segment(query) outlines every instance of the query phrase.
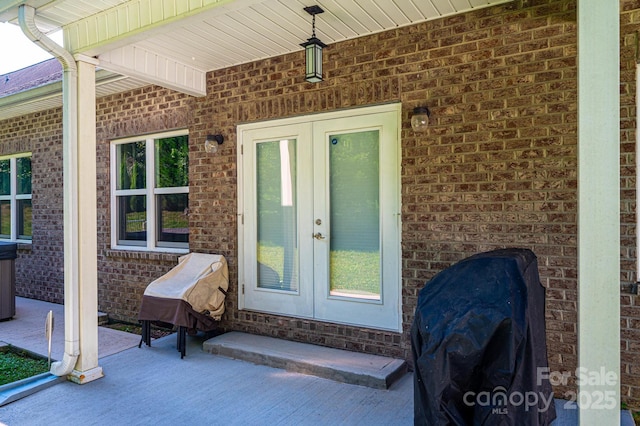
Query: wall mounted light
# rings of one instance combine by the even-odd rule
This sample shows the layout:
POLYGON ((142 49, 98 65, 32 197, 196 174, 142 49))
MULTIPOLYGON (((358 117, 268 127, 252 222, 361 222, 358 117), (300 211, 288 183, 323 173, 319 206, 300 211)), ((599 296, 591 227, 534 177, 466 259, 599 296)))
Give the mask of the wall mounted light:
POLYGON ((322 73, 322 64, 323 60, 322 55, 322 49, 327 46, 315 36, 315 19, 316 15, 325 12, 320 6, 315 5, 306 7, 303 9, 313 17, 312 24, 312 37, 300 45, 305 48, 305 58, 306 64, 305 77, 306 81, 314 83, 319 82, 323 80, 322 73))
POLYGON ((220 134, 215 134, 211 135, 207 135, 206 139, 204 144, 205 152, 209 153, 214 154, 218 151, 218 146, 224 142, 224 137, 220 134))
POLYGON ((411 117, 411 127, 415 132, 419 132, 426 131, 429 125, 430 110, 426 107, 417 107, 413 109, 413 114, 411 117))

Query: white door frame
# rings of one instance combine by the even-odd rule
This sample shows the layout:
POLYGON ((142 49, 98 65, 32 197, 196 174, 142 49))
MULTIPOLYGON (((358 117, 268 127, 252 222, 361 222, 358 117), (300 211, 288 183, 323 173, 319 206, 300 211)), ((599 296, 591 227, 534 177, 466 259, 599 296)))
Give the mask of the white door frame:
MULTIPOLYGON (((401 230, 400 209, 401 197, 400 166, 401 159, 400 142, 401 103, 388 104, 254 123, 242 124, 237 127, 238 201, 238 261, 239 287, 238 306, 240 310, 250 310, 319 320, 395 331, 402 331, 401 286, 401 230), (295 305, 301 302, 308 303, 307 297, 316 297, 306 292, 304 286, 308 284, 306 276, 300 278, 300 291, 295 302, 278 302, 278 291, 260 291, 259 300, 247 293, 256 288, 256 267, 247 265, 257 265, 257 259, 249 239, 256 239, 256 221, 252 212, 255 206, 255 176, 254 141, 272 141, 282 137, 307 138, 305 124, 312 133, 313 123, 327 122, 348 118, 354 119, 378 114, 390 114, 395 118, 393 126, 381 138, 380 143, 385 145, 385 154, 395 157, 391 167, 381 165, 380 179, 390 181, 384 194, 381 187, 381 197, 388 198, 393 210, 390 217, 381 217, 381 227, 395 227, 395 239, 383 247, 383 267, 382 300, 391 316, 385 321, 374 321, 370 323, 361 323, 356 313, 349 318, 343 317, 319 316, 295 305)), ((313 249, 306 246, 307 242, 313 246, 314 238, 313 217, 301 219, 299 233, 300 251, 313 249), (305 224, 305 220, 311 225, 308 230, 305 224)), ((313 168, 304 165, 314 164, 312 157, 305 158, 305 150, 299 150, 299 160, 303 166, 299 167, 300 181, 304 182, 313 168)), ((299 201, 299 206, 312 205, 314 200, 303 197, 312 197, 313 187, 308 189, 298 186, 298 195, 302 197, 299 201)), ((301 270, 307 265, 301 265, 301 270)), ((310 135, 308 141, 314 137, 310 135)))

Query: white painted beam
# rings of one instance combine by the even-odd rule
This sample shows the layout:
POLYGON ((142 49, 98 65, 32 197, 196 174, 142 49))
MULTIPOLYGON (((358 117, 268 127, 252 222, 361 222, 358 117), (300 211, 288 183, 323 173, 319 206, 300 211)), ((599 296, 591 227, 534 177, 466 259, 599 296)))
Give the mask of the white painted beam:
POLYGON ((595 0, 578 0, 578 278, 578 385, 579 425, 620 425, 620 180, 620 108, 619 7, 618 2, 595 0))
POLYGON ((77 117, 76 164, 71 165, 76 171, 76 194, 69 194, 76 197, 76 226, 78 252, 77 269, 78 291, 79 349, 79 356, 75 367, 69 377, 72 381, 82 384, 102 377, 102 368, 98 366, 98 325, 97 314, 98 310, 97 295, 97 251, 96 160, 96 123, 95 68, 96 61, 91 58, 82 58, 76 62, 78 86, 77 99, 77 117))
POLYGON ((195 96, 206 96, 206 72, 179 62, 172 58, 134 45, 128 45, 99 55, 100 67, 126 76, 135 78, 195 96))

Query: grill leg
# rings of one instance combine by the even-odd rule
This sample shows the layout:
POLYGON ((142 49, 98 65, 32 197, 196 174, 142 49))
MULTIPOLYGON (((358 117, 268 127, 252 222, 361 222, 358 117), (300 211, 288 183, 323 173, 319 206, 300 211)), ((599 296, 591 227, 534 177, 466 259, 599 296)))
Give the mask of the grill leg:
POLYGON ((186 351, 186 327, 182 326, 179 326, 178 329, 177 344, 177 348, 178 350, 181 354, 181 359, 184 358, 186 351))
POLYGON ((140 342, 138 346, 140 348, 143 342, 148 346, 151 346, 151 331, 150 333, 151 324, 149 320, 142 320, 141 323, 141 338, 140 342))

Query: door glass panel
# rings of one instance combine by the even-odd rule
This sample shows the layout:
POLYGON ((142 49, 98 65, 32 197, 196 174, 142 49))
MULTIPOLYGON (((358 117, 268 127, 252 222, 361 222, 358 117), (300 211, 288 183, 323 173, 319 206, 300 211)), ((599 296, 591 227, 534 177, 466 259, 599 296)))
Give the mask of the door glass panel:
POLYGON ((299 256, 297 239, 296 152, 296 139, 257 143, 256 148, 257 227, 257 287, 262 288, 289 291, 298 291, 299 256))
POLYGON ((380 248, 379 157, 379 130, 333 135, 329 136, 330 201, 330 295, 380 300, 380 248))

